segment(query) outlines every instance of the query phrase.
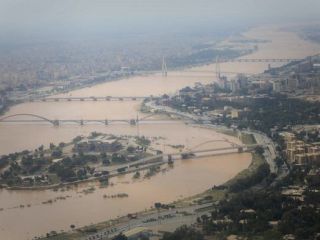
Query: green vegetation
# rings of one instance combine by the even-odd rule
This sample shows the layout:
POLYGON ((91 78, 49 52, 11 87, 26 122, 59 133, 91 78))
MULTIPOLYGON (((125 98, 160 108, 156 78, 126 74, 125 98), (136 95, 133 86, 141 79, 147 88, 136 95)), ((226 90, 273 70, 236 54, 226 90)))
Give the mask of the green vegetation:
POLYGON ((227 187, 232 192, 239 192, 243 190, 247 189, 259 183, 263 180, 269 176, 270 172, 268 164, 265 161, 262 155, 256 152, 252 154, 252 161, 249 167, 241 172, 234 178, 230 180, 226 183, 219 187, 217 188, 222 188, 227 187))
POLYGON ((140 178, 141 175, 139 171, 137 171, 133 176, 134 179, 136 179, 140 178))
POLYGON ((168 66, 170 66, 174 68, 190 66, 195 65, 201 65, 207 63, 211 63, 212 59, 216 59, 216 57, 220 56, 224 56, 224 58, 234 58, 239 56, 244 53, 231 49, 213 49, 203 48, 199 49, 198 47, 197 51, 191 53, 187 55, 176 57, 171 57, 167 58, 167 62, 168 66))
POLYGON ((313 239, 320 230, 320 212, 318 211, 320 194, 311 190, 320 187, 319 181, 316 185, 308 177, 308 169, 297 167, 280 183, 276 186, 272 187, 268 187, 260 191, 246 190, 235 195, 231 198, 221 202, 212 213, 211 218, 203 223, 203 229, 206 234, 212 235, 222 234, 226 235, 233 234, 244 236, 250 239, 271 239, 267 237, 273 236, 273 239, 280 239, 287 234, 293 234, 298 239, 313 239), (302 182, 301 181, 307 182, 307 189, 301 193, 301 197, 294 197, 290 195, 283 195, 282 190, 288 188, 293 184, 302 182), (228 221, 218 221, 222 219, 228 219, 228 221))
POLYGON ((241 139, 242 143, 250 145, 251 144, 255 144, 257 143, 254 136, 252 135, 254 134, 250 134, 242 133, 241 135, 241 139))
POLYGON ((120 234, 116 236, 113 238, 111 239, 114 240, 128 240, 128 238, 124 235, 121 233, 120 234))
MULTIPOLYGON (((84 137, 77 137, 70 143, 61 143, 57 145, 51 143, 48 149, 45 149, 43 145, 33 151, 24 151, 17 153, 6 155, 0 157, 0 168, 3 169, 1 175, 0 184, 11 187, 43 187, 61 183, 67 183, 85 180, 92 178, 104 178, 108 176, 109 172, 105 170, 96 170, 104 166, 124 164, 122 163, 131 162, 152 155, 146 152, 151 141, 144 137, 137 138, 131 137, 115 138, 115 136, 109 136, 94 132, 87 138, 88 140, 83 141, 84 137), (91 145, 95 146, 93 149, 91 145)), ((119 174, 127 169, 123 168, 118 170, 119 174)))
POLYGON ((204 238, 202 234, 198 231, 195 230, 195 229, 187 227, 188 226, 182 226, 174 231, 173 233, 165 233, 161 240, 203 240, 204 238))
POLYGON ((143 136, 141 137, 136 137, 136 142, 137 144, 142 146, 145 147, 149 146, 151 142, 151 141, 143 136))
POLYGON ((202 109, 201 112, 202 113, 219 109, 224 109, 225 105, 237 109, 248 109, 245 116, 235 119, 228 117, 224 114, 220 117, 213 119, 212 122, 216 124, 222 124, 226 126, 236 125, 239 129, 248 128, 258 130, 271 135, 271 129, 277 127, 278 130, 287 128, 289 126, 303 124, 318 124, 320 121, 320 105, 314 102, 310 102, 298 99, 289 98, 282 95, 276 95, 260 98, 251 98, 251 97, 233 100, 223 99, 208 96, 191 88, 187 88, 181 89, 182 95, 172 97, 169 101, 170 106, 180 111, 193 113, 193 109, 202 109), (202 99, 206 98, 205 101, 202 99))
POLYGON ((155 175, 156 174, 161 170, 160 166, 152 166, 152 168, 151 166, 145 175, 144 178, 149 178, 155 175))

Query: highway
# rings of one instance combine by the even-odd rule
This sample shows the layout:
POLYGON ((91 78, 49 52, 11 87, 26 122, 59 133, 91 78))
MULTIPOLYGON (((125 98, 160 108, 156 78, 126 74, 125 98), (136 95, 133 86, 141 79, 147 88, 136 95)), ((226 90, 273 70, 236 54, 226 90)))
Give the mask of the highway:
POLYGON ((176 208, 156 211, 156 210, 146 214, 137 215, 137 219, 128 219, 130 218, 123 219, 121 223, 118 223, 104 229, 96 233, 88 235, 82 238, 82 240, 102 240, 109 239, 119 234, 138 227, 150 227, 165 224, 173 224, 177 226, 177 227, 186 224, 190 225, 196 222, 196 218, 204 214, 208 214, 213 203, 208 203, 206 204, 198 205, 194 205, 186 207, 180 208, 176 208))
MULTIPOLYGON (((258 145, 263 146, 265 150, 264 153, 265 160, 266 160, 270 168, 270 172, 273 173, 278 173, 278 168, 275 162, 277 155, 275 144, 273 142, 267 135, 261 132, 254 130, 243 130, 242 133, 251 134, 255 137, 257 144, 258 145)), ((160 106, 155 104, 154 101, 146 102, 146 106, 158 111, 176 115, 182 117, 186 119, 195 121, 196 122, 208 122, 208 117, 204 116, 199 116, 188 113, 180 112, 167 106, 160 106)), ((208 125, 213 127, 215 127, 211 124, 208 125)))
POLYGON ((264 146, 264 157, 268 164, 270 168, 270 172, 272 173, 276 173, 278 172, 278 168, 276 164, 275 160, 277 156, 276 152, 276 148, 272 140, 265 134, 261 132, 253 130, 245 130, 241 132, 248 134, 252 134, 254 137, 258 145, 264 146))

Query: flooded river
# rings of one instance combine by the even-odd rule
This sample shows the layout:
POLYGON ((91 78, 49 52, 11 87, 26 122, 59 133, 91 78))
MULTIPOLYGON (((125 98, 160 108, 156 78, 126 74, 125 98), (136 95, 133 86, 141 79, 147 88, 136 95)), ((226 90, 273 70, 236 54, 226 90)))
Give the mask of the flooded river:
MULTIPOLYGON (((146 180, 133 181, 131 175, 113 178, 114 186, 106 188, 95 186, 96 190, 90 194, 85 194, 81 192, 89 186, 81 186, 61 192, 48 191, 14 191, 0 190, 0 225, 0 239, 30 239, 34 236, 53 230, 68 230, 70 225, 82 226, 109 219, 132 212, 140 211, 150 207, 156 202, 169 202, 201 192, 215 185, 223 183, 234 176, 249 165, 251 160, 250 154, 233 154, 185 161, 178 161, 172 169, 146 180), (127 193, 130 197, 119 199, 102 198, 104 194, 110 195, 119 193, 127 193), (59 199, 50 204, 41 204, 51 199, 59 199)), ((138 134, 150 137, 163 137, 156 144, 158 148, 167 151, 171 150, 169 145, 182 144, 189 148, 208 141, 226 139, 239 144, 239 140, 213 131, 177 122, 178 123, 147 124, 139 126, 119 125, 62 125, 58 127, 54 127, 49 124, 0 124, 0 154, 5 154, 26 149, 33 149, 42 144, 47 145, 51 143, 67 142, 78 135, 87 135, 93 131, 123 135, 134 135, 138 134)), ((215 64, 192 68, 198 72, 177 71, 168 73, 168 77, 163 77, 159 74, 148 76, 143 76, 106 83, 64 94, 66 96, 146 96, 173 93, 183 87, 192 85, 197 82, 208 83, 215 80, 215 72, 207 73, 215 70, 215 64)), ((51 119, 131 119, 144 115, 139 112, 140 101, 102 102, 56 102, 46 103, 38 102, 21 104, 13 107, 6 115, 26 113, 39 115, 51 119)), ((269 40, 270 41, 259 45, 259 50, 246 58, 300 58, 320 52, 319 45, 304 41, 292 33, 280 32, 267 27, 255 29, 245 34, 250 37, 269 40)), ((259 73, 268 68, 267 63, 226 63, 221 65, 221 71, 229 72, 259 73)), ((226 146, 230 143, 219 141, 209 143, 205 147, 219 147, 226 146)))

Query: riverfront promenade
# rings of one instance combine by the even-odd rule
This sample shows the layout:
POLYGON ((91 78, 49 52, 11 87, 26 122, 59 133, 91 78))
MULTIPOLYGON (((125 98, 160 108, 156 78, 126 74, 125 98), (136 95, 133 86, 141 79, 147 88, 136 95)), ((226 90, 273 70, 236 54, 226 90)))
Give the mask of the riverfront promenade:
MULTIPOLYGON (((264 154, 265 159, 269 166, 271 174, 272 173, 277 173, 279 169, 277 167, 275 160, 277 156, 276 149, 276 147, 272 140, 265 134, 261 132, 255 130, 251 130, 247 129, 249 130, 244 130, 240 131, 240 133, 251 134, 254 136, 257 143, 256 146, 261 146, 265 149, 264 154)), ((207 124, 209 123, 209 121, 208 117, 204 116, 200 116, 188 113, 181 112, 167 106, 162 106, 156 105, 154 101, 146 102, 146 106, 154 110, 152 111, 157 111, 163 113, 172 114, 177 116, 182 117, 183 120, 187 120, 187 121, 191 120, 198 123, 204 123, 208 126, 214 128, 215 126, 211 124, 207 124)))

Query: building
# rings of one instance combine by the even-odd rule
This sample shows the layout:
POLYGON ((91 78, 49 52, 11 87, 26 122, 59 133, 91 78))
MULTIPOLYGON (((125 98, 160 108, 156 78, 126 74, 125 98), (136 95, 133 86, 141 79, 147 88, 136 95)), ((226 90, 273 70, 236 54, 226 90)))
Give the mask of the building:
POLYGON ((81 152, 113 152, 118 150, 121 149, 122 145, 121 144, 118 140, 114 138, 110 138, 109 136, 99 136, 95 138, 87 138, 83 139, 77 143, 76 143, 74 147, 74 151, 81 152))
POLYGON ((233 80, 230 81, 230 89, 233 93, 237 92, 240 88, 240 86, 238 80, 233 79, 233 80))
POLYGON ((291 92, 291 91, 295 91, 297 89, 298 85, 298 80, 294 77, 289 77, 286 81, 286 89, 284 90, 291 92))
POLYGON ((273 92, 277 92, 278 93, 282 91, 282 85, 280 81, 274 81, 272 84, 272 86, 273 92))
POLYGON ((295 140, 291 138, 290 139, 286 144, 287 145, 286 154, 289 163, 293 164, 304 165, 309 163, 312 164, 320 164, 320 147, 318 143, 315 143, 307 144, 303 141, 299 140, 295 140))

